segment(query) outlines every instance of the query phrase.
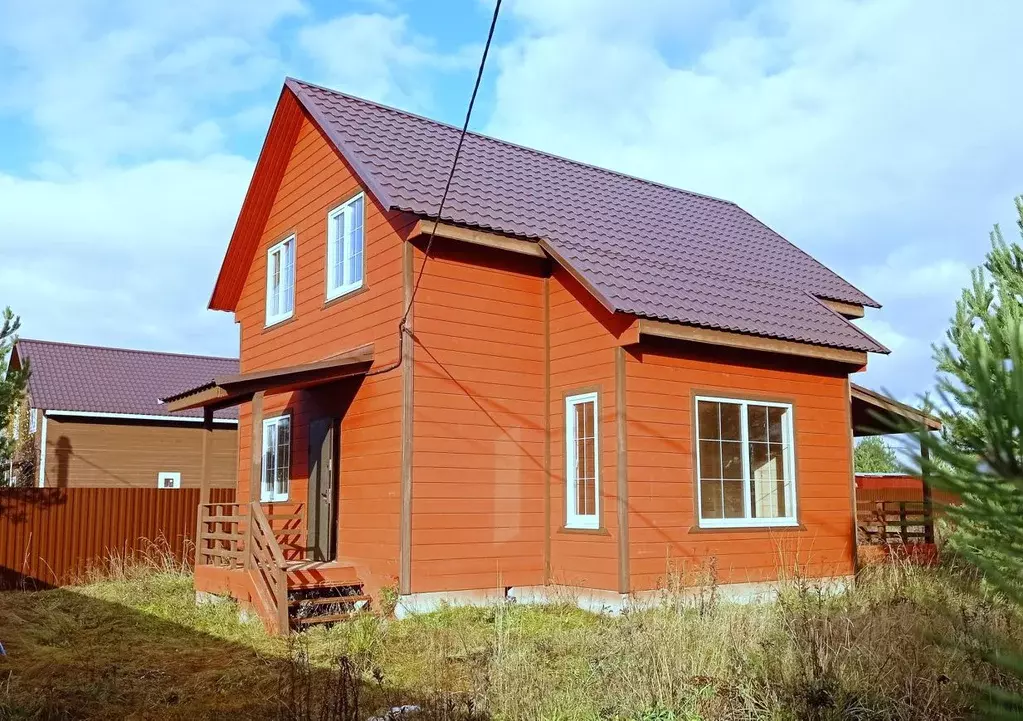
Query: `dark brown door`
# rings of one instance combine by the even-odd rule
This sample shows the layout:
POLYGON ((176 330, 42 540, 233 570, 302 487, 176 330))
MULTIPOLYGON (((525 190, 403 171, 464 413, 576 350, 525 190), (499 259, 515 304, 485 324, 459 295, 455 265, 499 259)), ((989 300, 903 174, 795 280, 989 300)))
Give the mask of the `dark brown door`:
POLYGON ((336 420, 331 418, 322 418, 311 421, 309 433, 309 475, 308 520, 309 546, 313 560, 330 561, 335 559, 336 545, 336 530, 338 526, 337 507, 337 483, 338 473, 336 420))

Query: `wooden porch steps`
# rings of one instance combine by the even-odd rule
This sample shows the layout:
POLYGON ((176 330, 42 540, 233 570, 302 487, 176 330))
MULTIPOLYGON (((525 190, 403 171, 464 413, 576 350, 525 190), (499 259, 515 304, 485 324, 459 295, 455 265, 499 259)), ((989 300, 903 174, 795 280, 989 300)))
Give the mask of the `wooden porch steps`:
POLYGON ((300 560, 285 561, 284 567, 289 590, 323 587, 330 587, 361 586, 361 580, 354 566, 348 563, 341 561, 324 562, 300 560))
POLYGON ((352 613, 340 613, 342 614, 320 615, 293 619, 292 623, 301 626, 325 623, 333 623, 346 621, 351 618, 352 613))
POLYGON ((301 599, 293 599, 289 601, 289 606, 294 607, 305 605, 316 605, 347 604, 361 602, 371 602, 371 597, 364 595, 350 595, 346 596, 331 596, 301 599))
POLYGON ((288 586, 288 614, 290 625, 294 630, 317 624, 333 623, 347 620, 361 607, 369 603, 372 599, 363 593, 363 585, 354 566, 342 561, 323 562, 302 560, 285 561, 284 568, 288 586))

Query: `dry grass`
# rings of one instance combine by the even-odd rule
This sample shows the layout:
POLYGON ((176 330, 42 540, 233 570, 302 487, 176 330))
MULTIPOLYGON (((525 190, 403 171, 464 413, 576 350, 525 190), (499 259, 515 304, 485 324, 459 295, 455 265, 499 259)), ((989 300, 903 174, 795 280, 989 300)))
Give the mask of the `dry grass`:
POLYGON ((425 717, 447 719, 485 718, 562 720, 587 719, 955 719, 969 716, 974 684, 997 680, 996 672, 973 656, 985 635, 1023 641, 1019 613, 983 591, 965 572, 898 565, 871 569, 852 590, 835 594, 795 579, 775 603, 742 607, 718 602, 712 586, 692 595, 668 586, 661 607, 614 616, 593 615, 568 606, 453 608, 399 622, 365 614, 346 624, 313 630, 290 642, 266 637, 257 622, 241 622, 232 604, 195 606, 187 572, 150 564, 119 567, 117 577, 69 590, 0 593, 0 636, 10 655, 0 662, 0 718, 216 718, 355 719, 410 702, 428 708, 425 717))

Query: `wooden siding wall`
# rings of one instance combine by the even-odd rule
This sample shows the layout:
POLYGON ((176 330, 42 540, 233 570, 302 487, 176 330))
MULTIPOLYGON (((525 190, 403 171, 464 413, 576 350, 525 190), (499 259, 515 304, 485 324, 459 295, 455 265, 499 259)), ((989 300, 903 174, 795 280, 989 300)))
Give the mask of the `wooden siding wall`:
MULTIPOLYGON (((398 350, 398 324, 402 311, 402 243, 413 222, 403 214, 386 212, 367 193, 365 225, 365 286, 353 294, 326 303, 326 213, 360 190, 360 183, 352 170, 308 119, 304 119, 248 274, 236 313, 241 335, 241 368, 246 372, 319 360, 366 343, 374 343, 376 368, 394 363, 398 350), (266 255, 268 248, 294 232, 296 237, 295 308, 293 317, 272 327, 265 328, 266 255)), ((291 502, 306 502, 308 486, 308 422, 321 414, 342 418, 339 552, 344 559, 356 562, 369 590, 393 583, 397 575, 400 497, 401 379, 398 371, 345 382, 334 388, 265 396, 264 417, 292 413, 291 502)), ((252 452, 251 403, 241 407, 239 455, 239 497, 248 500, 252 452)))
POLYGON ((648 347, 639 357, 627 357, 630 530, 632 590, 656 589, 672 566, 696 579, 713 557, 719 581, 729 583, 756 582, 775 578, 798 565, 801 572, 814 576, 835 576, 853 573, 853 556, 849 408, 846 393, 846 377, 839 368, 757 353, 666 344, 648 347), (765 397, 794 403, 797 511, 803 530, 696 530, 692 441, 692 408, 694 392, 719 392, 723 397, 765 397))
POLYGON ((564 270, 556 268, 550 280, 550 369, 551 397, 550 416, 552 461, 551 484, 551 581, 558 584, 610 590, 618 590, 618 535, 616 474, 617 452, 615 417, 617 400, 615 396, 615 352, 618 336, 624 329, 625 321, 613 317, 577 282, 564 270), (564 408, 566 395, 593 390, 599 391, 599 509, 601 529, 595 531, 566 529, 564 408))
POLYGON ((542 291, 545 264, 537 259, 444 241, 434 241, 415 302, 414 397, 412 552, 412 592, 496 588, 544 583, 544 347, 542 291))
MULTIPOLYGON (((199 497, 199 488, 170 489, 135 488, 0 489, 0 589, 55 586, 72 582, 91 566, 99 565, 112 554, 170 552, 178 562, 191 562, 199 497)), ((235 489, 212 489, 210 501, 228 503, 234 501, 235 489)))
MULTIPOLYGON (((47 417, 45 486, 50 487, 129 487, 156 488, 158 472, 180 472, 182 487, 198 487, 201 481, 202 443, 203 428, 197 423, 168 423, 47 417)), ((217 424, 213 433, 212 487, 235 487, 236 476, 237 427, 217 424)), ((36 436, 41 439, 41 421, 36 436)))

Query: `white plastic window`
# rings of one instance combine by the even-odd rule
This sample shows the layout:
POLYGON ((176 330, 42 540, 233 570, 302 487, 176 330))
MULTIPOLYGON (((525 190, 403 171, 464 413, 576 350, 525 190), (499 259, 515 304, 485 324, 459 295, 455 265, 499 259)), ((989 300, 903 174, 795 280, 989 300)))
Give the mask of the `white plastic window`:
POLYGON ((290 419, 289 415, 264 419, 262 439, 263 449, 261 502, 276 502, 285 501, 289 498, 290 475, 290 452, 291 448, 290 419))
POLYGON ((334 299, 358 289, 362 287, 364 280, 364 194, 359 194, 328 213, 327 278, 327 300, 334 299))
POLYGON ((698 397, 696 422, 699 525, 705 527, 785 526, 797 524, 792 408, 789 404, 721 398, 698 397))
POLYGON ((599 494, 599 466, 598 393, 586 393, 566 398, 565 421, 567 528, 596 529, 600 527, 599 518, 600 507, 599 494))
POLYGON ((269 249, 267 259, 266 306, 266 326, 291 318, 294 311, 295 255, 295 236, 291 236, 269 249))

